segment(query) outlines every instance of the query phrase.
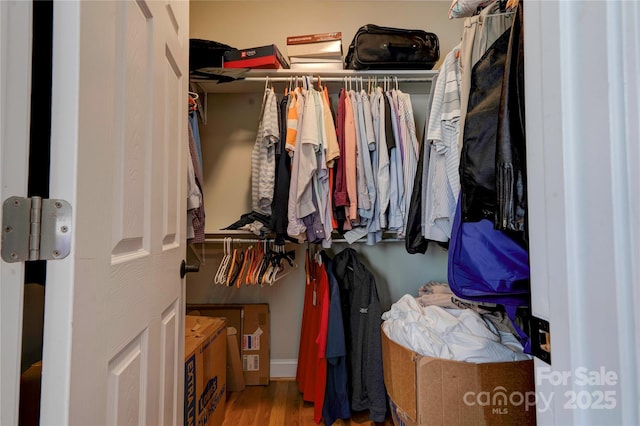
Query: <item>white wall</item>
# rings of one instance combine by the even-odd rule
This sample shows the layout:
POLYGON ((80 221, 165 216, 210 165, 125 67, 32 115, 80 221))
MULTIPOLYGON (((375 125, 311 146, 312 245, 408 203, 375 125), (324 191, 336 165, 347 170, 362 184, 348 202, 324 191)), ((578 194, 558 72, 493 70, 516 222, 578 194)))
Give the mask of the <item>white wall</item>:
POLYGON ((190 37, 212 40, 242 49, 271 44, 275 44, 285 53, 287 36, 338 31, 342 32, 344 54, 358 27, 368 24, 413 29, 421 29, 438 34, 441 45, 442 58, 461 40, 463 19, 449 20, 447 15, 451 1, 300 1, 191 1, 190 3, 190 37))
MULTIPOLYGON (((459 41, 462 33, 462 21, 447 19, 449 3, 442 1, 405 2, 355 1, 328 2, 322 1, 279 2, 275 1, 191 1, 191 37, 218 41, 240 49, 274 43, 285 50, 287 36, 319 32, 342 31, 345 52, 357 28, 369 23, 387 26, 422 29, 434 32, 440 37, 442 59, 459 41)), ((208 125, 200 127, 204 161, 205 199, 207 232, 214 232, 238 219, 242 213, 250 211, 250 158, 257 128, 261 97, 261 90, 256 93, 208 95, 208 125)), ((195 249, 206 259, 200 274, 188 274, 187 303, 235 303, 266 302, 270 304, 272 333, 271 338, 271 358, 278 360, 297 359, 304 290, 304 247, 298 248, 299 269, 271 287, 259 288, 251 287, 238 289, 211 285, 211 278, 218 266, 222 252, 222 244, 208 244, 203 251, 200 246, 195 249)), ((434 245, 430 246, 426 254, 410 255, 405 251, 403 241, 370 247, 363 244, 353 245, 374 274, 383 307, 387 308, 405 293, 417 294, 418 287, 430 280, 446 280, 446 251, 434 245)), ((428 83, 413 97, 418 131, 421 135, 424 122, 424 107, 428 90, 428 83)), ((336 253, 348 245, 335 243, 332 252, 336 253)))

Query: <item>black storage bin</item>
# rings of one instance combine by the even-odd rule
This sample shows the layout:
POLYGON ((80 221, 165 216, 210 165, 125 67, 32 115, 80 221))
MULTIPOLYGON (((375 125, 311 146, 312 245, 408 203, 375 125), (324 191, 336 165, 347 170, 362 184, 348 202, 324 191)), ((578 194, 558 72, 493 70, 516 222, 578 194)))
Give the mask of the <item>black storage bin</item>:
POLYGON ((225 44, 209 40, 197 39, 190 39, 189 66, 190 72, 203 68, 217 67, 222 68, 223 56, 226 51, 237 49, 225 44))

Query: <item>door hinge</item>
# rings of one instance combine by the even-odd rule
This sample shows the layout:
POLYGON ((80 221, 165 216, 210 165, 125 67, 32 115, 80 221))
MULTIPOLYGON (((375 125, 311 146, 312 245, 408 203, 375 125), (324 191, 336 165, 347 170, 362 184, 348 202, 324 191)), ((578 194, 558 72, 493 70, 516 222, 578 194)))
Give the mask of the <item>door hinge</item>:
POLYGON ((533 316, 531 318, 531 351, 534 356, 550 365, 551 365, 551 343, 550 326, 549 321, 533 316))
POLYGON ((29 198, 12 196, 5 200, 3 204, 1 251, 3 261, 10 262, 15 262, 39 260, 51 260, 64 258, 70 253, 71 237, 71 206, 67 201, 56 199, 45 199, 36 196, 29 198))

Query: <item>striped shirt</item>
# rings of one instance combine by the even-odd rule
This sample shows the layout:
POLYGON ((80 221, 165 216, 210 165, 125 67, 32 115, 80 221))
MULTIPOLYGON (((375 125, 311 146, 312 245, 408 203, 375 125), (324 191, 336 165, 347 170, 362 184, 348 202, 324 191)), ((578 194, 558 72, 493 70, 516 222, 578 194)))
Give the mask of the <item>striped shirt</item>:
POLYGON ((431 152, 428 177, 428 188, 426 204, 428 209, 427 215, 428 223, 425 230, 425 238, 446 242, 450 238, 453 219, 456 203, 460 190, 458 134, 459 136, 460 104, 460 75, 456 55, 458 48, 454 48, 446 57, 441 69, 436 84, 427 134, 427 139, 431 141, 431 152))
POLYGON ((271 206, 273 198, 275 179, 275 146, 279 140, 278 102, 273 89, 267 88, 264 93, 261 118, 252 154, 252 210, 267 215, 271 215, 271 206))

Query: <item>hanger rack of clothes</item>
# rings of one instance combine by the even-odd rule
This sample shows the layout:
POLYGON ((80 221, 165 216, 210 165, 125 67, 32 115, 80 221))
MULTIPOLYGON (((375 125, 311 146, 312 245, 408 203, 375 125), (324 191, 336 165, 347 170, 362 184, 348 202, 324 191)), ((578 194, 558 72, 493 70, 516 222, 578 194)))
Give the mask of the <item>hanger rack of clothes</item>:
MULTIPOLYGON (((375 79, 379 81, 384 78, 414 86, 419 86, 423 83, 430 83, 437 74, 437 70, 351 70, 347 69, 339 70, 315 70, 283 69, 276 70, 254 69, 246 69, 235 72, 231 79, 223 82, 217 80, 193 76, 190 84, 191 90, 199 93, 203 99, 203 108, 206 108, 207 93, 250 93, 256 91, 259 86, 267 81, 275 83, 285 83, 297 77, 300 82, 306 77, 311 77, 315 80, 319 77, 324 82, 333 86, 337 83, 342 83, 345 78, 354 80, 359 79, 366 81, 375 79)), ((415 93, 423 92, 419 90, 415 93)))
MULTIPOLYGON (((272 230, 278 238, 289 237, 299 241, 321 242, 324 248, 330 248, 335 230, 344 235, 345 242, 354 242, 366 236, 367 244, 372 245, 382 240, 383 233, 392 231, 399 241, 404 237, 408 202, 412 190, 419 148, 410 93, 399 90, 399 84, 409 78, 377 76, 345 76, 332 80, 340 83, 333 94, 337 96, 337 108, 332 104, 326 82, 329 77, 312 76, 296 77, 292 75, 277 80, 289 83, 289 90, 280 98, 270 84, 275 77, 264 77, 265 87, 256 140, 252 154, 252 211, 271 218, 272 230)), ((431 81, 424 77, 417 77, 422 82, 431 81)))
MULTIPOLYGON (((433 78, 432 76, 410 77, 400 77, 393 75, 383 74, 385 75, 379 75, 364 75, 335 77, 329 76, 320 76, 321 81, 324 82, 343 83, 347 79, 357 79, 360 81, 364 80, 365 82, 369 79, 378 78, 381 82, 384 77, 395 83, 412 83, 431 82, 433 78)), ((319 77, 317 76, 300 75, 296 76, 292 75, 293 76, 281 77, 272 77, 268 76, 262 77, 247 77, 242 80, 249 82, 290 82, 292 78, 302 81, 308 77, 313 81, 319 77)))
MULTIPOLYGON (((254 244, 266 242, 271 244, 275 242, 275 240, 269 238, 265 239, 253 238, 237 238, 233 237, 233 243, 239 243, 254 244)), ((355 240, 344 238, 333 238, 332 241, 334 243, 346 243, 350 244, 357 243, 367 243, 367 238, 362 238, 355 240)), ((224 243, 227 238, 211 237, 206 237, 203 243, 224 243)), ((395 237, 385 237, 378 242, 384 242, 386 243, 395 242, 395 243, 404 241, 404 239, 400 239, 395 237)))
POLYGON ((243 286, 259 285, 261 287, 267 284, 270 286, 287 275, 298 267, 295 258, 296 250, 289 250, 283 245, 274 245, 274 240, 266 239, 248 239, 228 237, 224 238, 210 238, 205 241, 211 243, 215 242, 224 244, 224 253, 219 265, 211 280, 211 284, 239 288, 243 286))

